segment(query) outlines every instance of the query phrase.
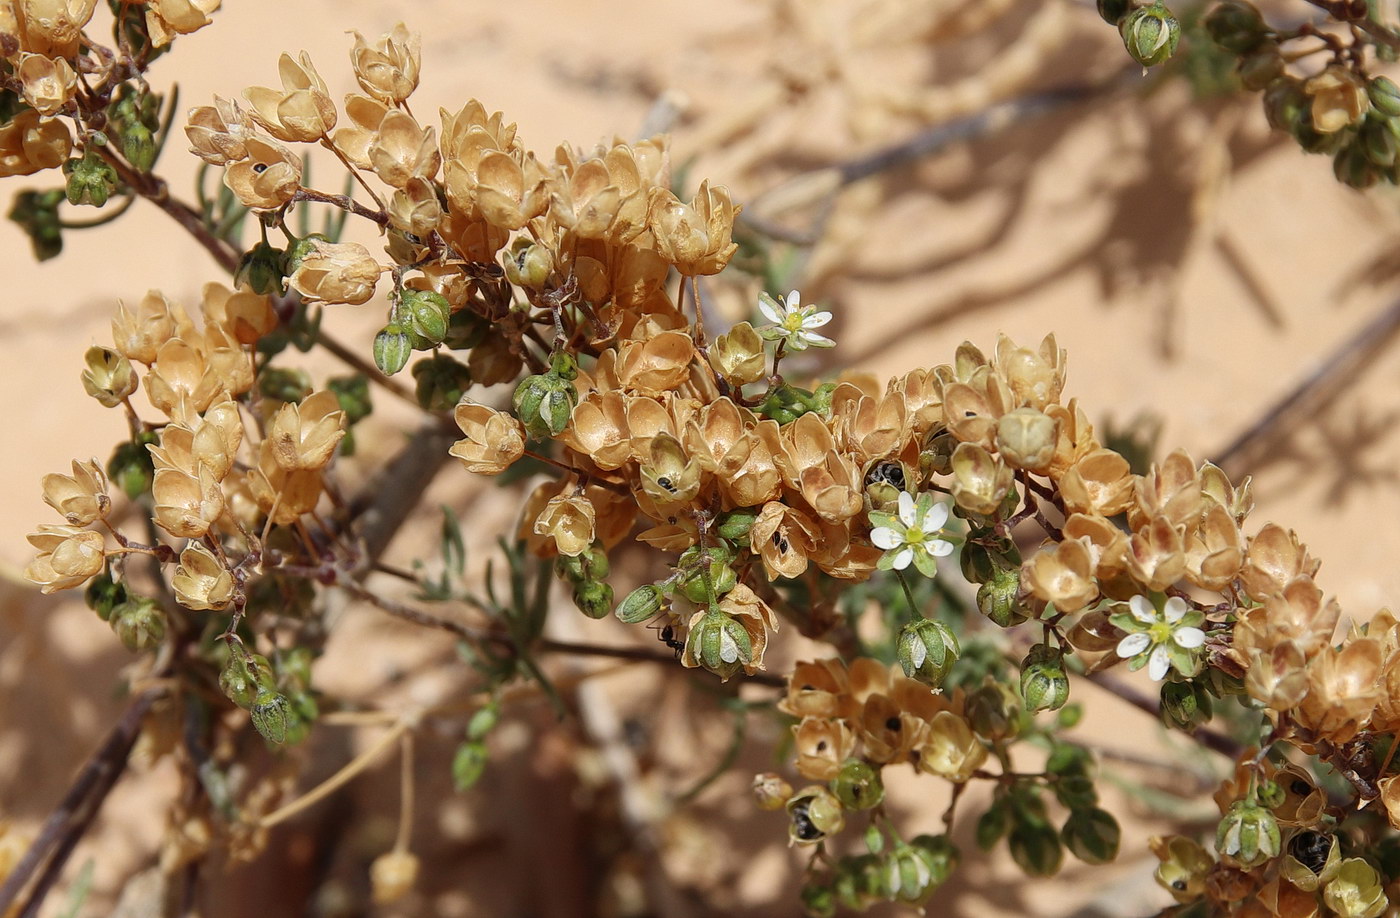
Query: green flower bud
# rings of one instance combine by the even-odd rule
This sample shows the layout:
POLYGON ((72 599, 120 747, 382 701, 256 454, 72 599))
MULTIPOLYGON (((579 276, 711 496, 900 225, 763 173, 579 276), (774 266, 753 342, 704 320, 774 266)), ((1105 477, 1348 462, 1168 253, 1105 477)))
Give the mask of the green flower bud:
POLYGON ((1019 568, 999 571, 979 586, 976 596, 979 611, 1000 627, 1012 627, 1027 620, 1028 616, 1023 603, 1019 601, 1020 579, 1019 568))
POLYGON ((451 768, 454 785, 459 792, 467 790, 477 782, 484 772, 488 757, 484 742, 474 739, 469 739, 461 744, 455 752, 451 768))
POLYGON ((1280 854, 1281 838, 1278 824, 1271 811, 1250 800, 1238 800, 1233 803, 1219 824, 1216 837, 1216 849, 1220 855, 1246 870, 1262 865, 1280 854))
POLYGON ((1224 0, 1210 10, 1204 19, 1205 28, 1215 43, 1226 50, 1239 54, 1253 50, 1268 36, 1269 30, 1260 12, 1251 4, 1242 0, 1224 0))
POLYGON ((1162 685, 1159 710, 1162 722, 1169 727, 1174 727, 1188 732, 1209 721, 1213 712, 1213 703, 1210 695, 1205 686, 1190 682, 1167 682, 1162 685))
POLYGON ((1041 643, 1033 647, 1021 664, 1021 675, 1020 684, 1026 710, 1033 713, 1046 710, 1057 710, 1065 704, 1069 696, 1069 683, 1064 667, 1063 651, 1041 643))
POLYGON ((1269 84, 1264 93, 1263 104, 1267 122, 1275 129, 1292 133, 1297 125, 1304 122, 1311 126, 1311 118, 1309 110, 1309 100, 1300 81, 1286 75, 1280 77, 1269 84))
POLYGON ((80 158, 73 158, 63 163, 63 171, 66 176, 65 195, 71 205, 89 205, 100 207, 104 205, 118 186, 118 177, 114 168, 97 154, 95 150, 90 149, 80 158))
POLYGON ((133 652, 141 652, 156 646, 163 640, 166 632, 166 615, 155 600, 147 597, 133 597, 111 609, 109 624, 127 649, 133 652))
POLYGON ((1180 24, 1161 1, 1157 0, 1152 5, 1136 9, 1127 14, 1119 24, 1120 35, 1130 56, 1141 65, 1148 67, 1164 62, 1175 52, 1180 36, 1180 24))
POLYGON ((89 585, 85 591, 85 602, 103 621, 109 621, 113 611, 116 607, 128 601, 130 597, 123 583, 116 581, 111 577, 110 568, 105 568, 89 585))
POLYGON ((142 123, 129 123, 120 127, 120 139, 122 154, 137 171, 144 173, 149 172, 155 161, 156 150, 153 131, 142 123))
POLYGON ((312 393, 314 389, 310 375, 303 370, 278 367, 266 367, 258 373, 258 384, 260 393, 266 398, 285 403, 299 403, 312 393))
POLYGON ((937 888, 934 878, 934 866, 932 853, 922 848, 901 842, 895 845, 885 857, 886 881, 890 898, 903 903, 920 906, 925 905, 937 888))
POLYGON ((400 322, 406 325, 408 330, 434 345, 439 344, 447 337, 451 308, 445 297, 435 292, 408 288, 401 290, 396 315, 400 322))
POLYGON ((1008 839, 1008 846, 1013 859, 1026 875, 1033 877, 1049 877, 1058 872, 1063 860, 1063 851, 1058 834, 1052 827, 1022 822, 1013 826, 1008 839))
POLYGON ((1389 904, 1383 885, 1383 879, 1373 867, 1360 857, 1354 857, 1342 860, 1335 877, 1323 888, 1323 900, 1328 910, 1340 918, 1376 918, 1384 912, 1389 904))
POLYGON ((833 794, 823 787, 814 786, 803 789, 790 798, 786 806, 789 816, 789 838, 795 844, 813 844, 832 834, 839 833, 844 826, 844 814, 840 803, 833 794))
POLYGON ((547 247, 522 239, 517 242, 516 250, 508 257, 504 259, 504 272, 507 280, 513 285, 535 289, 542 289, 553 269, 553 259, 550 251, 547 247))
POLYGON ((500 709, 498 704, 492 701, 476 711, 469 720, 467 728, 467 737, 471 740, 481 740, 495 728, 500 719, 500 709))
POLYGON ((1240 59, 1237 69, 1242 85, 1247 89, 1253 91, 1264 90, 1284 73, 1284 62, 1277 43, 1267 43, 1240 59))
POLYGON ((347 425, 353 425, 369 416, 373 411, 368 379, 364 375, 357 374, 350 376, 329 378, 326 387, 336 395, 340 408, 345 412, 347 425))
POLYGON ((240 646, 232 648, 220 674, 219 683, 221 691, 236 705, 249 710, 261 695, 276 691, 276 681, 273 669, 267 658, 261 655, 247 653, 240 646))
POLYGON ((1365 150, 1361 144, 1357 143, 1338 150, 1334 156, 1333 167, 1334 175, 1338 181, 1358 190, 1364 190, 1375 185, 1380 180, 1380 173, 1369 159, 1365 150))
POLYGON ((749 539, 749 533, 758 516, 758 508, 737 508, 720 516, 712 530, 718 537, 727 541, 738 542, 748 545, 749 539))
POLYGON ((1128 13, 1130 6, 1130 0, 1097 0, 1097 9, 1099 14, 1104 21, 1111 25, 1117 26, 1124 16, 1128 13))
POLYGON ((586 615, 594 619, 602 619, 612 611, 614 600, 614 591, 607 582, 586 580, 578 584, 573 591, 573 599, 576 606, 586 615))
POLYGON ((1367 85, 1368 96, 1372 105, 1381 114, 1391 117, 1400 116, 1400 86, 1388 77, 1382 76, 1375 76, 1370 79, 1367 85))
POLYGON ((258 694, 249 711, 252 725, 264 739, 274 744, 281 744, 286 741, 289 726, 293 719, 286 696, 263 688, 258 694))
POLYGON ((1005 797, 997 797, 989 808, 977 821, 975 836, 978 847, 985 851, 990 851, 1009 831, 1011 824, 1011 814, 1009 805, 1005 797))
POLYGON ((871 854, 878 854, 882 852, 885 846, 885 837, 879 826, 872 822, 867 828, 864 834, 863 839, 867 849, 871 854))
POLYGON ((1358 140, 1366 158, 1372 165, 1386 170, 1397 162, 1397 141, 1395 135, 1387 125, 1388 118, 1384 120, 1369 116, 1361 127, 1358 140))
POLYGON ((710 603, 732 590, 737 583, 737 575, 734 569, 728 562, 730 558, 729 553, 714 549, 707 552, 711 559, 707 566, 699 562, 698 553, 687 557, 684 553, 677 564, 690 571, 680 580, 677 588, 687 599, 699 605, 710 603))
POLYGON ((1288 794, 1284 787, 1277 781, 1269 779, 1262 779, 1258 781, 1257 791, 1258 799, 1261 805, 1272 810, 1286 802, 1288 794))
POLYGON ((899 636, 897 644, 897 656, 906 675, 934 688, 939 688, 961 652, 956 637, 948 627, 939 621, 921 619, 904 626, 899 636))
POLYGON ((1062 828, 1060 837, 1065 847, 1080 860, 1091 865, 1106 863, 1116 858, 1121 837, 1120 827, 1112 815, 1097 807, 1073 810, 1062 828))
POLYGON ((235 286, 247 285, 254 292, 261 295, 279 295, 286 292, 284 268, 288 257, 295 246, 285 252, 264 241, 259 243, 241 256, 234 275, 235 286))
POLYGON ((65 198, 65 191, 60 189, 47 191, 24 190, 17 193, 14 198, 14 203, 8 215, 10 220, 20 226, 29 237, 36 261, 44 261, 60 255, 63 248, 62 225, 57 212, 60 204, 65 198))
POLYGON ((922 834, 911 840, 910 844, 924 851, 929 855, 932 872, 932 880, 935 886, 940 886, 949 878, 960 861, 960 851, 951 841, 947 835, 935 835, 922 834))
POLYGON ((836 914, 836 897, 832 887, 809 883, 802 888, 800 895, 800 900, 805 913, 813 918, 830 918, 836 914))
POLYGON ((455 407, 472 383, 469 367, 446 354, 438 353, 416 362, 411 372, 416 382, 415 392, 418 403, 427 411, 449 411, 455 407))
POLYGON ((618 619, 627 624, 637 624, 648 620, 661 613, 665 604, 665 593, 655 584, 643 584, 628 594, 616 608, 614 613, 618 619))
POLYGON ((411 338, 403 326, 391 322, 379 331, 374 340, 372 351, 376 366, 385 374, 391 376, 399 372, 407 363, 413 350, 411 338))
POLYGON ((576 389, 571 381, 551 372, 528 376, 520 382, 515 391, 512 400, 515 413, 532 437, 540 439, 560 434, 567 427, 578 398, 576 389))
POLYGON ((841 767, 835 779, 831 781, 830 788, 846 810, 865 810, 881 804, 884 796, 884 790, 880 772, 865 761, 858 759, 848 759, 841 767))
POLYGON ((153 461, 146 446, 160 441, 155 433, 144 432, 137 435, 136 439, 118 444, 107 464, 106 471, 109 480, 120 488, 130 499, 135 500, 144 494, 149 493, 153 483, 154 471, 153 461))
POLYGON ((965 709, 967 718, 975 733, 986 739, 993 740, 1004 739, 1018 732, 1014 714, 1011 708, 1013 701, 998 683, 990 681, 968 695, 965 709))
POLYGON ((741 623, 726 613, 715 610, 708 613, 692 628, 687 636, 682 659, 703 667, 726 681, 752 660, 752 638, 741 623))

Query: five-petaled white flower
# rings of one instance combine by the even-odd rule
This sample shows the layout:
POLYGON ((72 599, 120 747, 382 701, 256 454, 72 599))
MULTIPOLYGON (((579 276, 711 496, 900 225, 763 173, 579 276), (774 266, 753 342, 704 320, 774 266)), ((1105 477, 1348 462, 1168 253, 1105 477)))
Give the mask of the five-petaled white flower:
POLYGON ((793 290, 788 295, 785 302, 781 303, 765 292, 759 294, 759 310, 772 324, 756 329, 765 340, 784 340, 788 350, 801 351, 810 347, 829 348, 835 345, 834 341, 813 331, 827 324, 832 318, 830 311, 818 311, 816 306, 801 306, 799 291, 793 290))
POLYGON ((885 551, 877 565, 880 570, 904 570, 912 563, 924 576, 933 577, 936 572, 936 558, 950 555, 955 548, 951 542, 935 538, 948 520, 949 510, 945 504, 935 504, 930 494, 921 494, 917 500, 908 492, 900 491, 898 498, 897 514, 874 511, 870 512, 870 520, 874 526, 870 535, 871 543, 885 551))
POLYGON ((1117 645, 1116 652, 1119 657, 1130 660, 1129 669, 1134 671, 1146 665, 1151 679, 1161 681, 1173 667, 1184 677, 1194 676, 1200 669, 1199 650, 1205 642, 1205 632, 1199 627, 1204 621, 1204 613, 1192 609, 1179 597, 1168 598, 1160 611, 1145 596, 1134 596, 1128 601, 1129 613, 1118 612, 1110 616, 1110 620, 1121 629, 1129 632, 1117 645))

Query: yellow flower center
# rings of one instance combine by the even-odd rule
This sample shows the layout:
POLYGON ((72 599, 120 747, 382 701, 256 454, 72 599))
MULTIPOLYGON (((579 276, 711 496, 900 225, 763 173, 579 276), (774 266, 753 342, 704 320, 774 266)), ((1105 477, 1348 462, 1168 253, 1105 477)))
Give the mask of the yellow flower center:
POLYGON ((1171 639, 1173 630, 1170 624, 1163 621, 1159 621, 1150 626, 1147 633, 1148 633, 1154 645, 1166 643, 1171 639))
POLYGON ((793 312, 786 315, 781 326, 789 332, 796 332, 801 330, 804 318, 801 312, 793 312))

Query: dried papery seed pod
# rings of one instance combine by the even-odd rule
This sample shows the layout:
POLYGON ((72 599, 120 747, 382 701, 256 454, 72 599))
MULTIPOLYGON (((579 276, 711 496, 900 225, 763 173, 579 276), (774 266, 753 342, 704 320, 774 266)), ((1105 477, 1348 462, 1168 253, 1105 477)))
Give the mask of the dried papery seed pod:
POLYGON ((844 815, 839 801, 825 787, 809 786, 801 790, 789 799, 786 806, 789 816, 789 839, 794 844, 815 844, 829 835, 839 833, 844 826, 844 815))
POLYGON ((844 721, 817 717, 806 717, 798 725, 793 726, 795 766, 800 775, 813 780, 830 781, 837 777, 845 761, 853 755, 856 747, 856 737, 844 721))
POLYGON ((333 243, 317 238, 308 238, 291 261, 288 284, 309 301, 357 305, 365 303, 372 298, 381 273, 385 270, 365 247, 357 243, 333 243))
POLYGON ((234 584, 226 563, 220 560, 200 542, 191 542, 181 553, 179 563, 172 578, 171 586, 179 603, 186 608, 195 611, 216 610, 225 608, 233 598, 234 584))
POLYGON ((757 804, 761 809, 770 811, 783 808, 794 792, 791 787, 780 775, 770 772, 755 775, 752 787, 757 804))
POLYGON ((345 415, 335 394, 327 389, 308 397, 299 404, 284 404, 269 424, 265 444, 269 445, 276 462, 283 468, 290 471, 323 469, 330 461, 337 446, 345 434, 345 415))
POLYGON ((1302 88, 1311 101, 1311 127, 1322 134, 1333 134, 1345 128, 1359 123, 1370 107, 1367 85, 1352 69, 1339 65, 1330 65, 1320 73, 1306 81, 1302 88))
POLYGON ((1360 857, 1353 857, 1343 860, 1337 869, 1337 874, 1323 887, 1323 902, 1330 911, 1341 918, 1378 918, 1390 904, 1385 889, 1383 879, 1376 869, 1360 857))
POLYGON ((710 344, 707 355, 711 366, 732 386, 741 386, 760 380, 766 373, 766 356, 761 338, 749 322, 740 322, 718 337, 710 344))
POLYGON ((732 242, 733 225, 740 208, 734 205, 727 188, 702 182, 695 196, 689 204, 681 203, 667 188, 653 187, 648 195, 647 226, 655 236, 657 252, 684 276, 711 275, 722 270, 737 249, 737 243, 732 242))
POLYGON ((486 406, 463 400, 454 408, 454 419, 464 435, 463 439, 456 441, 449 450, 450 454, 463 461, 470 472, 492 475, 499 474, 516 462, 524 453, 524 428, 516 418, 486 406))
POLYGON ((1078 539, 1066 539, 1036 553, 1024 563, 1021 570, 1020 583, 1035 596, 1054 605, 1060 612, 1074 612, 1083 608, 1099 596, 1099 587, 1095 578, 1092 549, 1086 541, 1078 539))
POLYGON ((298 62, 285 53, 280 56, 278 68, 283 87, 280 91, 264 87, 251 87, 243 93, 252 108, 251 118, 278 140, 289 142, 313 142, 327 136, 336 123, 337 116, 334 104, 306 52, 302 52, 298 62))
POLYGON ((37 531, 28 535, 26 540, 40 552, 26 567, 24 575, 27 580, 40 585, 41 592, 48 593, 79 586, 102 571, 105 561, 105 540, 102 533, 75 527, 41 524, 37 531))
POLYGON ((1280 870, 1289 883, 1304 892, 1315 892, 1336 876, 1342 863, 1340 852, 1341 847, 1335 836, 1310 829, 1304 829, 1293 834, 1285 845, 1286 852, 1280 870))
POLYGON ((408 30, 403 22, 395 23, 391 31, 379 37, 371 47, 358 31, 353 32, 354 42, 350 55, 353 70, 357 81, 366 93, 387 104, 398 104, 406 101, 417 87, 419 80, 421 56, 421 40, 419 35, 408 30))
POLYGON ((1165 838, 1157 836, 1150 839, 1149 845, 1161 862, 1154 875, 1157 882, 1179 903, 1188 903, 1198 899, 1206 892, 1206 878, 1216 862, 1204 848, 1193 840, 1183 836, 1170 836, 1165 838))
POLYGON ((72 136, 66 122, 56 119, 42 119, 37 111, 25 109, 0 126, 0 177, 31 174, 59 166, 68 159, 73 148, 72 136))
POLYGON ((68 476, 55 473, 44 476, 42 486, 44 501, 60 513, 70 526, 86 526, 101 518, 105 518, 110 509, 110 499, 107 493, 107 479, 96 459, 72 462, 72 475, 68 476))
POLYGON ((146 4, 146 26, 152 42, 157 47, 165 47, 178 34, 189 34, 211 23, 210 15, 220 7, 222 0, 149 0, 146 4))
POLYGON ((1013 489, 1014 472, 997 457, 976 444, 965 442, 959 444, 952 454, 951 464, 953 479, 950 490, 958 506, 971 513, 987 516, 995 515, 1013 489))
POLYGON ((300 188, 302 173, 302 159, 280 143, 251 136, 245 143, 247 158, 228 165, 223 182, 245 206, 257 211, 275 210, 290 201, 300 188))
POLYGON ((561 495, 551 498, 533 524, 534 534, 552 539, 561 555, 578 556, 593 543, 596 514, 594 506, 587 498, 579 494, 561 495))
POLYGON ((190 151, 208 164, 222 166, 243 160, 248 156, 246 141, 255 135, 252 120, 235 101, 225 99, 216 95, 213 105, 196 107, 189 111, 185 131, 191 145, 190 151))
POLYGON ((411 178, 432 179, 439 169, 442 159, 438 147, 435 128, 431 127, 423 128, 408 113, 391 110, 384 115, 366 151, 371 169, 387 184, 395 188, 404 188, 411 178))

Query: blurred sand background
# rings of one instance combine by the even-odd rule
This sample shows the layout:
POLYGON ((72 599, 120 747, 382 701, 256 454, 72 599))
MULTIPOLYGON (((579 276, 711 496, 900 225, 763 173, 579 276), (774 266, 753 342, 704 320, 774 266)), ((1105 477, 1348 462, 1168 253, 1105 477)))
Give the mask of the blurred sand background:
MULTIPOLYGON (((1069 388, 1096 424, 1149 414, 1160 420, 1162 452, 1182 445, 1199 461, 1215 455, 1400 294, 1400 213, 1394 188, 1359 195, 1335 183, 1328 164, 1268 135, 1256 98, 1196 102, 1179 82, 1146 97, 1121 90, 1095 104, 1074 104, 848 187, 836 200, 826 233, 792 283, 837 312, 830 369, 850 366, 885 374, 947 361, 964 338, 990 349, 1000 331, 1027 345, 1053 331, 1070 354, 1069 388)), ((786 18, 759 0, 566 2, 229 0, 211 28, 185 39, 152 72, 157 87, 178 75, 183 108, 275 81, 278 54, 306 49, 336 96, 352 88, 346 29, 374 37, 401 18, 423 34, 423 82, 411 105, 424 122, 474 96, 518 123, 526 145, 546 157, 560 140, 587 147, 611 135, 634 137, 663 94, 679 107, 673 128, 676 163, 749 201, 795 177, 906 139, 931 124, 1010 95, 1111 80, 1126 58, 1090 5, 1050 0, 987 3, 793 0, 786 18)), ((628 848, 585 818, 610 791, 607 770, 588 749, 597 725, 558 730, 545 706, 530 702, 506 726, 480 792, 454 797, 445 772, 454 737, 428 737, 417 753, 425 890, 382 915, 584 915, 645 900, 646 857, 659 857, 678 893, 667 914, 793 915, 797 855, 783 848, 781 819, 755 816, 743 788, 774 734, 751 730, 750 764, 652 827, 658 851, 608 860, 598 853, 628 848)), ((84 396, 77 377, 84 348, 108 341, 111 309, 155 287, 190 305, 219 269, 162 214, 141 202, 113 228, 67 235, 64 255, 40 266, 13 224, 0 224, 6 439, 0 453, 0 563, 15 570, 30 557, 24 534, 54 516, 39 498, 39 476, 94 454, 104 461, 125 423, 84 396)), ((1316 412, 1295 422, 1244 470, 1255 476, 1255 527, 1271 519, 1296 529, 1323 563, 1318 583, 1353 616, 1365 618, 1400 592, 1397 466, 1400 358, 1390 347, 1316 412)), ((122 706, 113 689, 126 658, 107 628, 69 595, 45 598, 7 580, 0 584, 0 817, 32 832, 122 706)), ((389 763, 274 840, 275 858, 211 879, 201 915, 246 915, 362 914, 364 865, 392 841, 397 767, 389 763)), ((346 608, 316 679, 326 689, 391 705, 438 697, 460 688, 449 642, 346 608)), ((1129 827, 1119 867, 1026 884, 1006 862, 968 868, 944 902, 947 915, 1070 914, 1107 895, 1105 914, 1144 914, 1166 903, 1143 878, 1152 868, 1134 813, 1118 810, 1129 827)), ((597 680, 607 710, 646 731, 658 751, 642 762, 648 796, 676 792, 721 755, 729 730, 647 673, 597 680)), ((97 887, 83 915, 105 915, 127 877, 152 865, 171 775, 160 767, 134 774, 117 791, 66 876, 93 859, 97 887)), ((512 509, 459 474, 437 483, 426 507, 444 499, 467 511, 483 546, 511 523, 512 509)), ((1108 722, 1086 735, 1129 749, 1157 737, 1156 725, 1104 701, 1108 722)), ((345 730, 313 742, 311 775, 326 775, 372 738, 345 730)), ((899 789, 913 831, 934 828, 943 803, 918 781, 899 789)), ((189 189, 194 163, 177 135, 161 162, 177 195, 189 189)), ((377 307, 332 319, 341 337, 367 352, 377 307)), ((564 627, 575 639, 618 640, 609 623, 574 618, 564 627)), ((732 317, 752 291, 715 287, 715 308, 732 317)), ((409 531, 390 553, 404 562, 432 542, 409 531)), ((35 183, 11 178, 3 196, 35 183)), ((810 213, 774 217, 799 227, 810 213)))

